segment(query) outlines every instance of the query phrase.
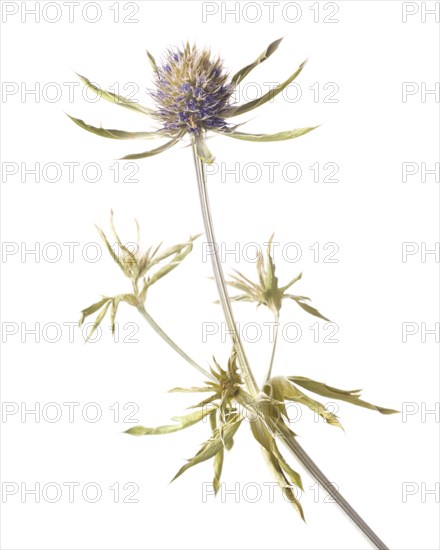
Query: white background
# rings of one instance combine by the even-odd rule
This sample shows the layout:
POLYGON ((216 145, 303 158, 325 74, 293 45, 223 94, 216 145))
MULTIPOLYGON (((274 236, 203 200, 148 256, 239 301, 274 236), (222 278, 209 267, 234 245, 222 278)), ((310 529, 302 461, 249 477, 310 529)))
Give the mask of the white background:
MULTIPOLYGON (((81 84, 69 95, 78 71, 104 87, 138 84, 137 99, 149 105, 145 92, 153 77, 144 50, 158 56, 169 45, 189 40, 220 54, 232 73, 253 60, 273 39, 286 36, 278 51, 246 80, 261 84, 283 80, 307 57, 309 62, 298 80, 303 95, 296 103, 281 96, 249 116, 244 132, 273 132, 321 123, 321 128, 297 140, 271 144, 254 144, 218 137, 208 142, 219 163, 229 169, 240 163, 239 181, 216 174, 208 180, 218 239, 225 248, 238 247, 239 257, 227 256, 226 265, 254 278, 254 265, 243 257, 243 246, 250 242, 264 243, 275 230, 277 268, 281 283, 304 271, 294 291, 311 297, 314 305, 339 325, 338 343, 324 343, 323 322, 317 344, 309 327, 316 321, 290 302, 282 308, 282 323, 297 322, 303 331, 297 344, 281 339, 276 359, 276 374, 307 376, 345 389, 362 388, 365 399, 383 406, 414 411, 411 416, 385 416, 342 403, 338 412, 346 433, 316 422, 306 410, 294 428, 306 450, 391 549, 438 549, 438 495, 424 493, 438 481, 438 415, 422 413, 438 406, 438 356, 434 334, 422 341, 422 322, 429 330, 437 320, 438 268, 434 255, 421 255, 422 246, 433 249, 438 238, 438 191, 433 174, 421 181, 420 171, 402 182, 402 162, 433 167, 438 151, 438 96, 420 94, 422 87, 433 89, 438 78, 438 29, 433 14, 422 21, 422 10, 435 3, 338 2, 333 24, 322 21, 334 8, 320 1, 318 17, 309 2, 273 3, 273 22, 266 5, 259 16, 254 3, 237 3, 237 16, 222 17, 222 8, 202 21, 202 2, 119 2, 119 24, 114 1, 98 3, 103 16, 93 24, 94 7, 82 14, 83 1, 70 24, 66 5, 58 22, 50 23, 57 13, 39 1, 40 23, 30 15, 22 22, 22 6, 2 23, 2 241, 17 244, 3 250, 3 325, 2 402, 17 403, 18 413, 2 417, 2 486, 80 483, 71 503, 66 488, 57 504, 19 492, 6 498, 3 490, 1 547, 5 549, 140 549, 223 548, 362 549, 371 547, 336 505, 328 502, 303 469, 306 525, 277 491, 271 500, 267 484, 273 480, 246 425, 239 430, 234 449, 227 454, 222 480, 229 491, 238 484, 238 496, 201 497, 203 484, 211 481, 212 464, 197 466, 171 485, 167 482, 210 434, 206 423, 169 436, 136 438, 120 434, 133 425, 124 421, 126 403, 136 403, 138 423, 153 427, 181 413, 198 398, 166 393, 171 387, 199 385, 202 377, 174 354, 129 306, 122 305, 119 312, 120 342, 113 342, 105 319, 100 340, 86 346, 77 327, 71 336, 65 323, 78 321, 79 311, 100 297, 130 291, 129 283, 106 253, 96 263, 83 258, 99 239, 93 223, 107 229, 111 207, 123 240, 134 241, 133 217, 140 223, 144 247, 163 241, 170 245, 203 230, 190 151, 181 144, 165 154, 141 161, 131 183, 124 162, 119 162, 120 182, 115 182, 115 158, 154 147, 156 142, 137 143, 107 140, 82 131, 65 117, 65 112, 107 128, 148 130, 149 120, 108 103, 85 101, 81 84), (28 175, 22 183, 23 169, 59 163, 61 178, 53 183, 28 175), (64 411, 58 422, 48 422, 46 415, 20 417, 20 411, 54 402, 64 411), (311 164, 337 163, 337 182, 314 181, 311 164), (337 243, 336 263, 314 261, 312 244, 337 243), (137 503, 116 503, 110 487, 119 482, 123 498, 130 492, 122 487, 130 482, 138 485, 137 503), (89 482, 101 485, 102 499, 90 504, 80 491, 89 482), (298 262, 283 261, 281 249, 294 241, 303 251, 298 262), (281 170, 289 163, 299 163, 303 176, 296 182, 286 181, 281 170), (83 419, 84 406, 92 401, 98 404, 103 417, 95 423, 83 419), (102 174, 96 183, 80 173, 86 163, 98 163, 102 174), (326 83, 337 83, 336 103, 324 102, 326 83), (402 342, 402 323, 414 323, 419 332, 402 342), (402 262, 402 245, 407 242, 420 250, 402 262), (402 102, 402 84, 414 83, 415 93, 402 102), (263 162, 279 163, 273 183, 263 162), (80 163, 72 183, 64 163, 80 163), (79 403, 71 423, 65 402, 79 403), (126 323, 140 325, 131 344, 126 323), (39 341, 24 331, 39 323, 39 341), (57 249, 46 244, 57 243, 62 252, 58 261, 49 261, 57 249), (65 243, 78 243, 71 262, 65 243), (135 6, 137 23, 123 22, 135 6), (258 165, 262 171, 258 181, 250 182, 258 165), (20 255, 39 244, 37 255, 20 255), (118 422, 114 416, 115 402, 122 412, 118 422), (402 21, 402 11, 417 12, 402 21), (404 499, 405 485, 415 493, 404 499), (21 93, 37 86, 37 95, 21 93), (310 87, 321 90, 317 99, 310 87)), ((150 290, 147 309, 189 353, 206 366, 213 353, 222 364, 227 360, 231 345, 218 334, 202 342, 202 322, 222 323, 208 262, 203 261, 203 237, 182 265, 150 290)), ((261 380, 270 355, 266 312, 241 303, 235 309, 239 323, 259 322, 263 332, 257 343, 244 342, 256 376, 261 380)), ((248 100, 257 93, 248 86, 248 100)))

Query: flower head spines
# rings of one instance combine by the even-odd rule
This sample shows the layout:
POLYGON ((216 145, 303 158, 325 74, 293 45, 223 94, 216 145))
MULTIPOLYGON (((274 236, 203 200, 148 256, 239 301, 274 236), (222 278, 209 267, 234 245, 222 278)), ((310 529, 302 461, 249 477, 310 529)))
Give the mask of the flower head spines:
POLYGON ((170 49, 166 52, 162 65, 158 66, 155 80, 156 88, 151 93, 162 119, 164 129, 170 130, 177 130, 182 129, 198 135, 209 129, 224 129, 228 127, 221 114, 229 105, 234 86, 228 83, 228 74, 224 71, 222 61, 218 58, 214 58, 207 49, 199 50, 194 46, 186 45, 183 51, 170 49))
POLYGON ((270 57, 277 49, 282 39, 278 39, 270 44, 252 63, 245 66, 231 77, 225 70, 221 59, 212 55, 208 49, 199 49, 194 45, 187 43, 181 48, 171 48, 166 51, 161 61, 157 63, 152 54, 147 51, 147 56, 154 73, 154 89, 150 90, 149 94, 156 104, 156 110, 144 106, 135 101, 102 89, 84 77, 80 77, 86 86, 106 100, 151 117, 156 122, 160 123, 161 127, 153 131, 143 132, 132 132, 113 130, 92 126, 74 117, 70 118, 80 127, 99 136, 115 139, 135 139, 172 138, 161 146, 138 153, 126 155, 119 160, 135 160, 154 156, 168 150, 189 134, 196 155, 200 161, 210 165, 215 158, 205 143, 206 133, 211 132, 236 139, 254 142, 275 142, 293 139, 312 131, 316 126, 283 131, 275 134, 256 134, 237 132, 236 128, 242 124, 234 125, 226 122, 227 119, 246 113, 271 101, 287 87, 302 72, 305 62, 285 80, 258 98, 236 106, 232 94, 250 72, 270 57))

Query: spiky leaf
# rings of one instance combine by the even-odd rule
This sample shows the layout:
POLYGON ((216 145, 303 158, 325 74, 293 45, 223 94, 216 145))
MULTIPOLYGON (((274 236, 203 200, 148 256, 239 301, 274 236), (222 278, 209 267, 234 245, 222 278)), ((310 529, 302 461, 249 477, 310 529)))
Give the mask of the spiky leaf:
POLYGON ((308 133, 317 128, 318 126, 313 127, 308 127, 285 131, 273 134, 257 134, 237 132, 227 132, 222 135, 224 135, 236 139, 254 142, 275 142, 293 139, 299 137, 308 133))
POLYGON ((360 390, 341 390, 313 380, 305 377, 291 376, 293 377, 287 377, 294 383, 301 386, 310 391, 329 398, 345 401, 355 405, 380 412, 382 414, 394 414, 400 412, 396 410, 380 407, 369 403, 360 399, 360 390))
MULTIPOLYGON (((214 493, 217 494, 220 488, 220 482, 223 465, 224 457, 224 450, 223 448, 215 455, 214 460, 214 474, 213 483, 214 493)), ((210 414, 210 422, 213 435, 214 437, 217 429, 217 423, 216 418, 217 412, 215 411, 210 414)))
POLYGON ((282 468, 289 478, 291 482, 295 485, 303 492, 303 486, 302 479, 299 473, 292 469, 283 456, 279 450, 278 445, 277 447, 276 443, 274 439, 272 451, 278 460, 282 468))
POLYGON ((212 407, 202 409, 183 416, 173 417, 172 420, 176 423, 172 425, 165 425, 154 428, 150 428, 141 426, 136 426, 125 431, 124 433, 137 436, 144 435, 159 435, 171 433, 179 431, 189 427, 199 422, 213 411, 212 407))
POLYGON ((272 470, 280 488, 289 501, 298 512, 303 520, 305 520, 303 509, 297 497, 293 488, 289 483, 279 462, 276 456, 272 453, 265 450, 264 453, 267 459, 267 461, 272 470))
POLYGON ((103 299, 95 303, 81 311, 81 317, 79 322, 81 326, 83 324, 85 319, 89 316, 101 309, 110 299, 111 298, 105 297, 103 299))
POLYGON ((151 53, 147 50, 147 56, 152 67, 154 72, 157 72, 157 65, 155 59, 151 53))
POLYGON ((240 84, 240 83, 253 69, 266 60, 276 51, 283 38, 280 38, 269 45, 258 57, 254 62, 244 67, 240 70, 232 77, 231 82, 236 85, 240 84))
POLYGON ((331 322, 330 319, 329 319, 324 316, 315 308, 304 302, 304 300, 309 298, 302 296, 286 295, 284 296, 293 300, 304 310, 308 313, 314 316, 322 319, 326 321, 331 322))
POLYGON ((250 111, 270 101, 285 89, 290 83, 294 81, 304 68, 306 61, 304 61, 294 73, 287 79, 283 82, 279 84, 261 97, 239 106, 227 108, 221 115, 224 118, 228 118, 240 115, 250 111))
MULTIPOLYGON (((148 285, 150 286, 158 280, 176 268, 193 249, 193 242, 199 235, 194 237, 190 237, 188 242, 182 245, 177 245, 179 246, 174 248, 180 251, 175 255, 171 262, 161 268, 153 275, 148 279, 148 285)), ((163 258, 167 257, 169 254, 163 256, 163 258)), ((174 252, 170 252, 171 255, 174 252)))
POLYGON ((91 89, 99 96, 108 101, 137 112, 150 116, 157 117, 156 112, 152 109, 143 106, 137 102, 135 102, 124 97, 109 91, 104 90, 100 88, 95 84, 85 77, 76 73, 79 77, 86 86, 91 89))
POLYGON ((202 447, 198 453, 192 458, 177 472, 172 481, 176 479, 188 469, 213 457, 225 446, 225 443, 231 440, 237 431, 242 421, 236 417, 224 425, 221 433, 217 429, 215 436, 211 437, 202 447))
POLYGON ((136 139, 157 139, 167 137, 171 137, 169 133, 161 131, 141 132, 130 132, 114 129, 107 129, 100 127, 96 127, 88 124, 82 120, 69 115, 67 115, 73 122, 83 129, 99 136, 108 138, 121 140, 136 139))
POLYGON ((86 341, 89 341, 101 323, 105 316, 112 302, 112 300, 111 299, 107 299, 106 303, 97 317, 95 321, 92 326, 91 330, 87 336, 86 341))
POLYGON ((157 148, 141 153, 130 154, 123 157, 119 160, 133 160, 151 157, 166 151, 178 143, 183 136, 185 132, 180 132, 176 137, 157 148))

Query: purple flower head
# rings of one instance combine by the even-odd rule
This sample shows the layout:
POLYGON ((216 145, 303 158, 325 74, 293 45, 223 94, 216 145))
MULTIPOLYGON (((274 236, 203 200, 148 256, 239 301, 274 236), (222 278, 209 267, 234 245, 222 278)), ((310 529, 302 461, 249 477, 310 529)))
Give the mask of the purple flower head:
POLYGON ((197 135, 208 129, 228 127, 221 114, 229 107, 234 87, 228 83, 228 76, 224 69, 220 59, 212 57, 208 50, 199 50, 194 46, 187 44, 183 51, 167 50, 162 65, 158 65, 155 80, 156 90, 151 93, 161 115, 164 128, 173 128, 189 131, 197 135))
POLYGON ((148 92, 156 105, 154 109, 109 91, 103 91, 85 77, 80 77, 84 83, 95 91, 102 91, 102 97, 119 105, 148 116, 160 127, 153 130, 136 132, 120 130, 109 130, 92 126, 77 118, 69 117, 80 127, 95 134, 112 139, 127 139, 131 138, 146 139, 169 139, 166 143, 147 151, 126 155, 123 159, 130 160, 150 157, 165 152, 189 135, 196 155, 203 163, 212 163, 215 157, 210 151, 205 138, 208 133, 220 134, 229 138, 254 142, 268 142, 290 140, 306 134, 317 126, 293 129, 272 134, 253 134, 237 131, 239 124, 229 124, 229 119, 249 112, 270 101, 284 90, 302 71, 305 61, 284 81, 256 99, 237 105, 233 95, 234 91, 249 74, 276 51, 281 41, 280 39, 273 41, 252 63, 246 65, 230 77, 224 68, 220 58, 212 56, 209 50, 198 48, 187 43, 182 49, 172 48, 167 50, 159 64, 147 50, 147 55, 154 72, 154 88, 148 92))

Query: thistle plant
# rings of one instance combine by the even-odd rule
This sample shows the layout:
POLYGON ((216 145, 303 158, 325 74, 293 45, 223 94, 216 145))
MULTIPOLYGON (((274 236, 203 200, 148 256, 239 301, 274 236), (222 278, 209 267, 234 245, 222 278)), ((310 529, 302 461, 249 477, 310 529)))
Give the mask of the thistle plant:
POLYGON ((157 64, 151 53, 147 52, 148 58, 153 68, 155 88, 149 92, 156 106, 155 110, 111 92, 102 90, 85 77, 78 74, 84 84, 96 92, 103 98, 119 105, 149 116, 160 127, 155 130, 143 132, 129 132, 92 126, 75 117, 69 117, 83 129, 101 136, 113 139, 138 139, 143 140, 165 138, 171 138, 164 144, 152 150, 123 156, 122 160, 147 158, 168 150, 189 135, 198 159, 205 163, 213 163, 214 157, 206 143, 206 136, 209 131, 236 139, 259 142, 278 141, 292 139, 307 133, 317 127, 310 127, 284 131, 274 134, 250 134, 237 131, 238 125, 231 125, 227 120, 250 111, 272 100, 297 78, 305 66, 305 61, 284 81, 259 98, 241 105, 232 105, 232 96, 237 87, 252 70, 271 56, 279 46, 281 38, 270 44, 258 58, 229 78, 220 59, 212 57, 210 51, 186 44, 182 49, 174 48, 165 52, 162 63, 157 64))
POLYGON ((218 252, 208 196, 205 165, 215 160, 205 141, 210 133, 236 139, 257 142, 279 141, 297 138, 313 130, 316 126, 287 130, 274 134, 251 134, 238 131, 239 124, 230 124, 229 119, 249 112, 273 99, 299 76, 304 67, 305 61, 285 80, 257 99, 237 106, 233 100, 234 91, 249 74, 275 52, 281 43, 281 38, 271 43, 255 60, 230 77, 219 57, 188 43, 179 48, 169 48, 159 63, 147 52, 153 71, 153 88, 148 92, 154 109, 100 88, 85 77, 80 76, 83 82, 106 100, 149 117, 157 127, 143 132, 131 132, 92 126, 78 118, 70 117, 79 127, 100 136, 113 139, 167 139, 163 145, 147 151, 125 155, 122 159, 142 159, 164 152, 182 141, 191 145, 193 154, 206 240, 212 247, 212 268, 221 304, 232 341, 232 348, 227 365, 223 367, 213 358, 209 372, 187 355, 155 321, 145 307, 149 288, 160 279, 175 269, 192 249, 195 237, 161 252, 159 248, 148 248, 145 252, 133 251, 123 244, 111 222, 112 235, 119 247, 120 255, 115 253, 105 234, 99 230, 109 252, 124 274, 131 281, 132 292, 102 299, 82 311, 82 320, 98 312, 92 331, 97 328, 110 308, 110 321, 113 328, 119 304, 123 302, 135 307, 155 331, 186 361, 205 376, 204 385, 191 388, 173 388, 172 392, 207 393, 206 397, 193 406, 189 414, 172 418, 173 424, 153 428, 137 426, 126 432, 136 436, 166 434, 187 428, 209 417, 211 435, 195 455, 182 466, 173 479, 197 464, 213 459, 214 469, 213 488, 218 492, 225 451, 231 450, 237 432, 244 423, 248 425, 278 483, 304 520, 304 513, 295 491, 303 489, 301 477, 280 451, 279 442, 283 443, 319 483, 324 487, 377 548, 386 549, 385 545, 335 488, 299 444, 290 426, 287 403, 295 402, 311 410, 331 426, 342 427, 339 418, 308 393, 343 401, 387 415, 398 411, 373 405, 360 398, 360 390, 341 390, 300 375, 273 376, 277 332, 274 340, 271 358, 261 386, 257 383, 235 324, 232 302, 251 302, 271 309, 278 329, 281 308, 285 300, 294 302, 307 313, 326 321, 330 320, 312 306, 308 297, 291 293, 301 279, 302 273, 280 287, 272 254, 272 237, 268 244, 265 257, 260 253, 257 259, 257 279, 255 283, 237 271, 226 282, 218 252), (228 286, 240 292, 234 296, 229 295, 228 286))

